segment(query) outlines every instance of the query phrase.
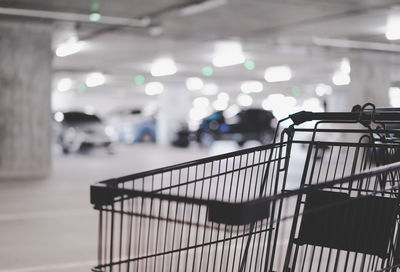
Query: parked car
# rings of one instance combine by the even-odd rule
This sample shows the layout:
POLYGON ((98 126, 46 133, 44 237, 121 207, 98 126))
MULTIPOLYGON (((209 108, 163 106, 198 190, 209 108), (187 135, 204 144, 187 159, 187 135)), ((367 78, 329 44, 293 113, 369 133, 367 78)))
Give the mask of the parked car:
POLYGON ((60 123, 59 129, 58 142, 61 145, 62 151, 65 154, 81 151, 86 151, 91 148, 96 147, 104 147, 109 153, 113 153, 114 131, 112 127, 106 126, 98 116, 77 111, 70 111, 72 112, 56 113, 59 117, 55 119, 60 123))
POLYGON ((263 144, 267 144, 272 141, 276 125, 276 119, 271 111, 267 111, 262 109, 245 109, 236 114, 234 117, 226 118, 223 111, 217 111, 203 119, 197 132, 197 139, 199 143, 205 146, 209 146, 213 142, 217 140, 232 140, 237 142, 241 147, 247 140, 257 140, 263 144))
POLYGON ((156 119, 154 118, 154 114, 149 115, 145 114, 139 109, 123 109, 121 110, 115 111, 110 114, 107 120, 113 126, 117 133, 119 141, 126 143, 147 142, 156 142, 156 119))

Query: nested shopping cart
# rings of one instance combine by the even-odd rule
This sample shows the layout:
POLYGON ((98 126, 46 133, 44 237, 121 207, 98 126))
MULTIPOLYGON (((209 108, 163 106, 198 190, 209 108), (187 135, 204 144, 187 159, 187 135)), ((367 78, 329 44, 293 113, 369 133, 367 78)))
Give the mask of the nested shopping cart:
POLYGON ((230 153, 100 182, 91 187, 91 202, 99 212, 98 263, 93 271, 366 271, 375 271, 395 266, 399 263, 396 256, 398 245, 397 224, 398 172, 397 156, 399 130, 394 129, 400 117, 399 110, 376 109, 370 104, 348 113, 322 113, 300 112, 280 121, 281 130, 277 131, 272 144, 230 153), (394 216, 378 216, 382 211, 378 210, 366 221, 361 220, 374 205, 372 199, 394 216), (386 227, 381 229, 374 225, 362 235, 353 235, 372 222, 383 223, 386 227), (355 224, 346 225, 350 219, 355 219, 355 224), (313 127, 302 126, 311 122, 313 127))

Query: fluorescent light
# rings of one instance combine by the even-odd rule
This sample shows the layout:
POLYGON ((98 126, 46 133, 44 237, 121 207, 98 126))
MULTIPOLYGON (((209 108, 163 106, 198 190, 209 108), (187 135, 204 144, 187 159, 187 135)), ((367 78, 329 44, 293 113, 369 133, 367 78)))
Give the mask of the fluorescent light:
POLYGON ((229 95, 227 93, 223 92, 222 92, 218 94, 217 99, 220 100, 225 101, 229 101, 229 95))
POLYGON ((183 16, 187 16, 196 14, 209 10, 219 7, 226 4, 227 2, 227 0, 205 0, 207 1, 203 1, 197 4, 192 4, 186 7, 185 7, 180 10, 180 14, 183 16))
POLYGON ((223 54, 225 55, 215 55, 212 62, 214 66, 219 67, 226 67, 235 65, 243 63, 245 61, 245 57, 242 55, 241 54, 227 55, 223 54))
POLYGON ((214 56, 212 62, 214 66, 219 67, 225 67, 240 64, 245 62, 245 58, 243 54, 242 47, 240 43, 236 41, 224 41, 222 42, 218 42, 215 46, 215 51, 214 56))
POLYGON ((100 72, 92 72, 94 73, 90 73, 86 78, 85 84, 89 87, 94 87, 102 85, 105 83, 105 76, 100 72))
POLYGON ((281 94, 277 93, 278 94, 272 94, 262 101, 262 107, 266 110, 271 110, 276 118, 281 119, 286 117, 290 114, 299 110, 296 108, 297 102, 297 101, 295 97, 289 96, 285 96, 281 94))
POLYGON ((219 89, 217 85, 213 83, 208 83, 206 84, 205 84, 202 91, 204 95, 216 95, 218 93, 219 89))
POLYGON ((84 48, 85 44, 85 42, 81 41, 77 41, 76 38, 72 38, 67 41, 68 42, 62 43, 57 47, 56 52, 55 52, 58 57, 63 57, 74 54, 78 52, 84 48))
POLYGON ((318 96, 330 95, 332 92, 332 87, 329 85, 321 83, 319 83, 316 87, 315 91, 318 96))
POLYGON ((244 106, 245 107, 250 106, 253 102, 253 101, 252 97, 247 94, 239 94, 237 98, 237 101, 240 106, 244 106))
POLYGON ((351 68, 349 60, 347 58, 343 58, 340 65, 340 71, 343 73, 349 74, 351 72, 351 68))
POLYGON ((157 95, 163 93, 164 89, 164 87, 162 83, 160 82, 148 82, 145 87, 145 92, 146 94, 151 96, 153 95, 157 95))
POLYGON ((390 87, 389 90, 389 97, 390 103, 392 107, 400 107, 400 88, 396 87, 390 87))
POLYGON ((340 71, 336 71, 338 72, 335 72, 332 78, 332 81, 335 85, 340 86, 346 85, 350 84, 351 80, 349 74, 343 73, 340 71))
POLYGON ((187 78, 185 83, 188 90, 193 91, 197 91, 202 89, 204 85, 203 80, 201 78, 197 77, 189 77, 191 78, 187 78))
POLYGON ((174 60, 170 58, 163 58, 155 60, 152 64, 151 71, 152 76, 158 77, 161 76, 166 76, 175 74, 177 72, 177 68, 174 60))
POLYGON ((193 100, 193 106, 196 108, 206 108, 208 107, 210 103, 208 99, 205 97, 198 97, 193 100))
POLYGON ((246 81, 241 84, 241 89, 243 93, 257 93, 262 91, 263 89, 263 84, 259 81, 246 81))
POLYGON ((218 99, 214 101, 212 105, 213 105, 214 109, 219 111, 224 110, 228 107, 228 102, 225 100, 218 99))
POLYGON ((267 82, 277 82, 288 81, 291 79, 292 75, 290 67, 286 66, 274 66, 276 67, 271 67, 267 68, 265 72, 264 77, 267 82))
POLYGON ((70 90, 72 86, 72 80, 69 78, 63 78, 58 81, 57 86, 58 91, 63 92, 70 90))
POLYGON ((400 39, 400 14, 398 11, 397 14, 390 14, 387 20, 386 31, 385 35, 388 40, 396 40, 400 39))

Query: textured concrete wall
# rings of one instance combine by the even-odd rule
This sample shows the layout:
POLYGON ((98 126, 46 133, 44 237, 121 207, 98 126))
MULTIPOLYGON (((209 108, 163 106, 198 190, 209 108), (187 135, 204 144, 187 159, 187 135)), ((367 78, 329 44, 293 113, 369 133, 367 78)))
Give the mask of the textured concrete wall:
POLYGON ((49 174, 51 161, 51 135, 50 124, 51 112, 50 107, 51 85, 51 64, 52 60, 51 41, 51 27, 47 25, 27 23, 0 22, 0 179, 26 179, 41 178, 49 174))

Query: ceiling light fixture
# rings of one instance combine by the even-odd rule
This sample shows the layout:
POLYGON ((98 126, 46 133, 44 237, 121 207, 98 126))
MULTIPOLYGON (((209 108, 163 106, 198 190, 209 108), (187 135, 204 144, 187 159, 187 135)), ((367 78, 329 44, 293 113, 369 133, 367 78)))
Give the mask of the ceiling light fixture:
POLYGON ((209 84, 205 84, 202 91, 204 95, 216 95, 218 93, 219 89, 217 85, 213 83, 207 83, 209 84))
POLYGON ((65 42, 60 44, 57 48, 55 52, 57 57, 64 57, 77 53, 83 49, 85 45, 85 42, 81 41, 78 41, 76 37, 72 37, 74 38, 70 38, 69 40, 65 42))
POLYGON ((237 101, 239 105, 245 107, 250 106, 253 102, 253 100, 251 96, 247 94, 242 94, 244 93, 240 94, 239 94, 237 98, 237 101))
POLYGON ((225 110, 228 106, 228 102, 226 100, 222 100, 218 99, 214 101, 212 105, 215 110, 220 111, 225 110))
POLYGON ((90 73, 86 78, 85 83, 87 87, 94 87, 102 85, 105 83, 105 77, 103 73, 99 72, 92 72, 94 73, 90 73))
POLYGON ((204 97, 198 97, 193 100, 193 106, 196 108, 206 108, 208 107, 210 103, 208 98, 204 97))
POLYGON ((340 71, 336 71, 338 72, 335 72, 332 78, 332 81, 335 85, 340 86, 346 85, 350 84, 351 80, 349 74, 344 73, 340 71))
POLYGON ((231 66, 243 63, 245 62, 245 58, 243 54, 242 47, 240 43, 241 42, 233 41, 221 41, 223 42, 218 42, 215 46, 215 51, 214 56, 212 62, 214 66, 219 67, 224 67, 231 66))
POLYGON ((390 87, 389 90, 389 97, 390 103, 392 107, 400 107, 400 88, 398 87, 390 87))
POLYGON ((264 77, 266 81, 272 83, 272 82, 276 82, 289 81, 292 77, 292 73, 290 67, 286 66, 273 66, 275 67, 270 67, 265 70, 265 72, 264 77))
POLYGON ((349 60, 347 58, 343 58, 340 65, 340 71, 343 73, 349 74, 351 72, 351 68, 349 60))
POLYGON ((388 40, 396 40, 400 39, 400 8, 394 8, 392 11, 389 15, 387 20, 386 31, 385 35, 388 40))
POLYGON ((203 66, 202 72, 204 76, 208 77, 212 76, 213 72, 213 68, 209 66, 205 66, 204 68, 203 66))
POLYGON ((100 20, 101 19, 100 8, 100 1, 98 0, 92 0, 91 9, 91 14, 89 16, 90 21, 92 22, 96 22, 100 20))
POLYGON ((247 70, 251 71, 255 69, 255 65, 254 61, 250 60, 246 60, 244 64, 246 70, 247 70))
POLYGON ((227 0, 205 0, 207 1, 203 1, 197 4, 193 4, 188 6, 181 9, 180 12, 182 16, 188 16, 196 14, 209 10, 214 9, 221 6, 226 4, 227 2, 227 0))
POLYGON ((263 89, 263 84, 259 81, 246 81, 241 84, 241 91, 244 93, 258 93, 262 91, 263 89))
POLYGON ((164 87, 162 83, 160 82, 148 82, 145 87, 145 93, 150 96, 157 95, 163 93, 164 89, 164 87))
POLYGON ((229 101, 229 95, 227 93, 223 92, 222 92, 218 94, 217 98, 218 100, 229 101))
POLYGON ((163 58, 155 60, 152 64, 151 71, 151 75, 155 77, 166 76, 172 75, 176 73, 177 72, 177 68, 174 60, 170 58, 163 58))
POLYGON ((202 89, 204 85, 203 80, 201 78, 197 77, 190 77, 186 79, 185 83, 188 90, 193 91, 197 91, 202 89))
POLYGON ((57 86, 58 91, 63 92, 70 90, 72 86, 72 80, 69 78, 63 78, 58 81, 57 86))
POLYGON ((323 83, 319 83, 316 87, 315 92, 318 96, 330 95, 332 92, 332 87, 329 85, 323 83))
POLYGON ((137 86, 139 86, 143 85, 145 81, 145 77, 142 75, 137 75, 136 77, 135 75, 134 81, 137 86))

